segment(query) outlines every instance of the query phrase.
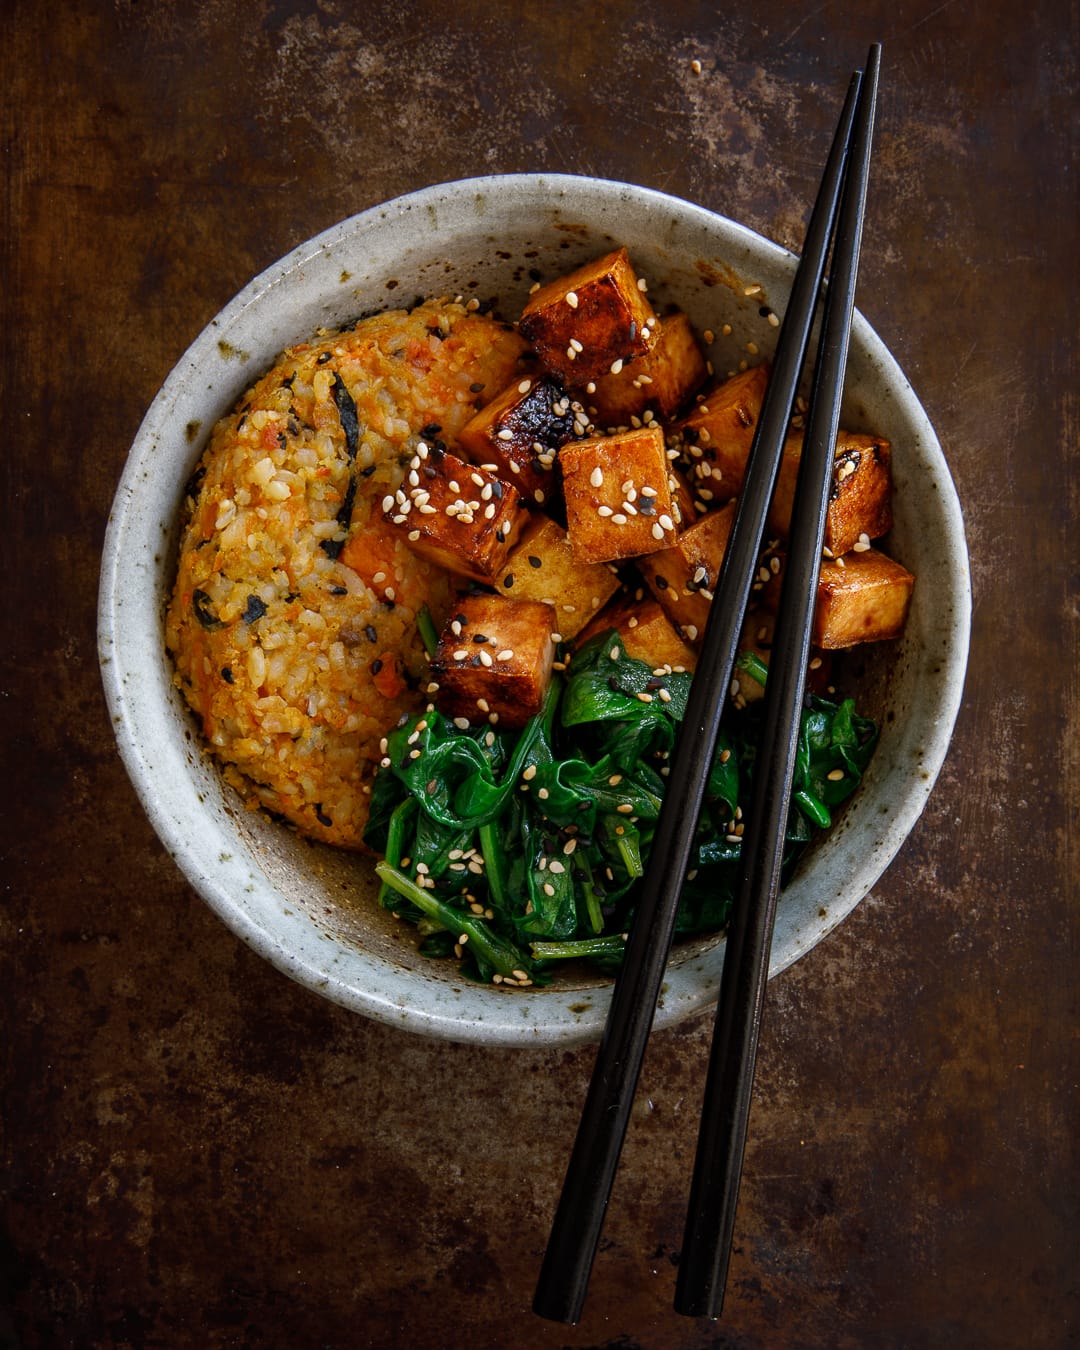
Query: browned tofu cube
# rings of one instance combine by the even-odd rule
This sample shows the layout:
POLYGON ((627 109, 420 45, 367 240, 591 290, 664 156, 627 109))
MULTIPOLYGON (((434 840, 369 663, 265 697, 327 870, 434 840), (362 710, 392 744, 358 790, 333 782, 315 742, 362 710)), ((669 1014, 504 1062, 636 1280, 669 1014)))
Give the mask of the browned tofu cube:
POLYGON ((550 683, 555 647, 554 638, 555 610, 539 601, 510 600, 498 595, 479 594, 462 597, 441 635, 431 666, 437 708, 463 725, 487 723, 518 729, 540 710, 550 683))
POLYGON ((596 634, 614 629, 622 641, 628 656, 648 663, 655 669, 669 667, 674 670, 694 671, 697 653, 680 635, 660 605, 651 596, 622 594, 611 601, 580 634, 576 645, 580 647, 596 634))
POLYGON ((740 373, 709 390, 674 429, 675 439, 681 443, 683 461, 688 467, 692 490, 706 501, 727 502, 742 490, 747 464, 769 377, 768 365, 759 365, 740 373))
POLYGON ((565 446, 560 454, 568 532, 575 557, 588 562, 616 561, 652 552, 673 542, 676 532, 664 437, 660 427, 647 427, 610 437, 594 437, 565 446))
POLYGON ((490 584, 500 571, 527 518, 518 490, 489 472, 432 446, 422 448, 411 462, 403 486, 383 500, 383 516, 403 532, 414 551, 459 575, 490 584))
POLYGON ((586 403, 597 424, 610 430, 629 424, 649 410, 662 420, 669 419, 688 402, 707 377, 706 360, 686 313, 678 312, 661 318, 658 339, 651 350, 627 363, 615 374, 607 372, 586 388, 586 403))
POLYGON ((710 512, 681 533, 672 547, 653 553, 639 564, 639 570, 653 594, 678 629, 692 642, 702 637, 735 517, 736 503, 732 502, 720 510, 710 512))
POLYGON ((822 561, 812 640, 816 646, 827 650, 845 648, 859 643, 891 639, 901 635, 907 617, 914 581, 913 576, 898 563, 876 549, 849 552, 842 559, 822 561))
MULTIPOLYGON (((892 525, 891 500, 891 448, 889 442, 877 437, 841 431, 836 446, 833 470, 833 481, 827 511, 824 546, 836 557, 846 554, 860 539, 865 544, 886 534, 892 525)), ((802 432, 787 437, 768 518, 768 531, 783 540, 788 537, 803 440, 802 432)))
POLYGON ((574 555, 567 532, 550 517, 536 513, 509 555, 497 581, 497 588, 509 598, 539 600, 553 607, 556 614, 556 629, 566 639, 572 638, 619 588, 619 580, 607 564, 582 562, 574 555))
POLYGON ((581 404, 571 399, 555 379, 523 376, 500 393, 467 423, 458 436, 458 446, 474 463, 491 466, 493 472, 516 487, 526 499, 540 506, 550 506, 557 498, 560 487, 555 461, 560 446, 588 431, 587 417, 581 404))
POLYGON ((519 332, 529 342, 545 368, 559 376, 567 386, 582 386, 606 373, 618 371, 622 362, 651 350, 658 335, 658 318, 639 283, 626 249, 622 247, 536 290, 529 298, 519 321, 519 332))

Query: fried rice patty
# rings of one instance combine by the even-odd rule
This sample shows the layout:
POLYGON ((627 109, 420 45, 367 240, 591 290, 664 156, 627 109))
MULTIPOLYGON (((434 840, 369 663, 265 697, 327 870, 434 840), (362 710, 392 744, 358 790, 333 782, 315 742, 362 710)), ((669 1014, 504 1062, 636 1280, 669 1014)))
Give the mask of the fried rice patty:
POLYGON ((424 602, 441 625, 451 604, 451 581, 441 569, 416 557, 380 514, 381 499, 398 487, 419 439, 452 444, 465 422, 515 376, 527 352, 514 329, 458 303, 429 302, 360 320, 355 326, 290 348, 215 428, 187 495, 176 582, 166 613, 166 643, 175 665, 175 681, 201 722, 207 742, 246 801, 277 813, 312 837, 347 848, 360 848, 380 739, 403 712, 423 707, 426 662, 414 619, 424 602))

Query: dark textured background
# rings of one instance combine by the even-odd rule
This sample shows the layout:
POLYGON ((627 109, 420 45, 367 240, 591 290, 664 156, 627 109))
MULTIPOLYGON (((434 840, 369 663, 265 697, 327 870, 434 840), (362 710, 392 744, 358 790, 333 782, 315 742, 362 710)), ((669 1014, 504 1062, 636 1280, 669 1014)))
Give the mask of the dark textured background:
POLYGON ((563 4, 101 0, 51 5, 4 3, 0 65, 2 363, 5 628, 0 650, 6 772, 1 947, 0 1347, 264 1347, 1060 1347, 1077 1334, 1076 804, 1078 13, 1076 1, 865 0, 861 5, 599 1, 563 4), (967 516, 976 601, 970 675, 953 751, 922 821, 886 876, 840 930, 770 986, 728 1305, 719 1325, 677 1319, 670 1306, 709 1027, 707 1018, 654 1038, 582 1325, 563 1329, 529 1313, 533 1285, 592 1060, 592 1050, 506 1053, 428 1042, 359 1019, 290 983, 235 940, 181 879, 143 817, 113 747, 95 662, 96 568, 112 492, 144 409, 193 336, 245 281, 303 239, 356 210, 435 180, 539 168, 630 179, 696 200, 797 248, 848 74, 876 38, 884 42, 883 85, 859 303, 913 380, 947 449, 967 516))

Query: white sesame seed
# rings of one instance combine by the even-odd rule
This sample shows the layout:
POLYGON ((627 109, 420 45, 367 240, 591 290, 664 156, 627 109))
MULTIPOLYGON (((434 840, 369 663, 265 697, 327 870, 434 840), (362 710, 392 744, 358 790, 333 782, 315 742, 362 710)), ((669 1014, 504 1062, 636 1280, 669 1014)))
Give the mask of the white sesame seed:
POLYGON ((498 651, 496 659, 500 661, 511 661, 514 657, 514 653, 513 649, 506 648, 498 651))
POLYGON ((590 482, 591 486, 598 488, 603 485, 603 473, 601 468, 598 466, 592 470, 590 477, 590 482))
POLYGON ((619 374, 623 367, 623 363, 622 359, 617 359, 610 365, 610 372, 613 374, 619 374))
POLYGON ((579 302, 577 294, 572 290, 567 292, 565 298, 568 305, 572 308, 577 308, 579 302))
POLYGON ((493 665, 493 659, 490 653, 485 649, 481 649, 479 654, 481 663, 486 667, 489 668, 493 665))

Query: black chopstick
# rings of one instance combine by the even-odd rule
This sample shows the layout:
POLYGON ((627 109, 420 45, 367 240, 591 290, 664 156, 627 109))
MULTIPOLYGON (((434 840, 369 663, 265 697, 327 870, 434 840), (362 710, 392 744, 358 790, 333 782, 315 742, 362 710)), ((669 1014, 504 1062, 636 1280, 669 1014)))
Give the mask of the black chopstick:
POLYGON ((755 433, 746 480, 702 642, 702 648, 677 744, 639 901, 612 1000, 534 1296, 533 1309, 540 1316, 572 1324, 579 1320, 672 940, 679 899, 736 656, 741 627, 759 557, 769 503, 809 341, 832 235, 860 82, 858 72, 853 76, 823 176, 779 337, 766 397, 755 433))
POLYGON ((794 764, 840 410, 861 241, 881 48, 871 48, 859 101, 841 203, 799 475, 780 607, 769 666, 763 728, 742 849, 742 874, 729 930, 674 1305, 679 1312, 716 1318, 722 1310, 749 1113, 794 764))

